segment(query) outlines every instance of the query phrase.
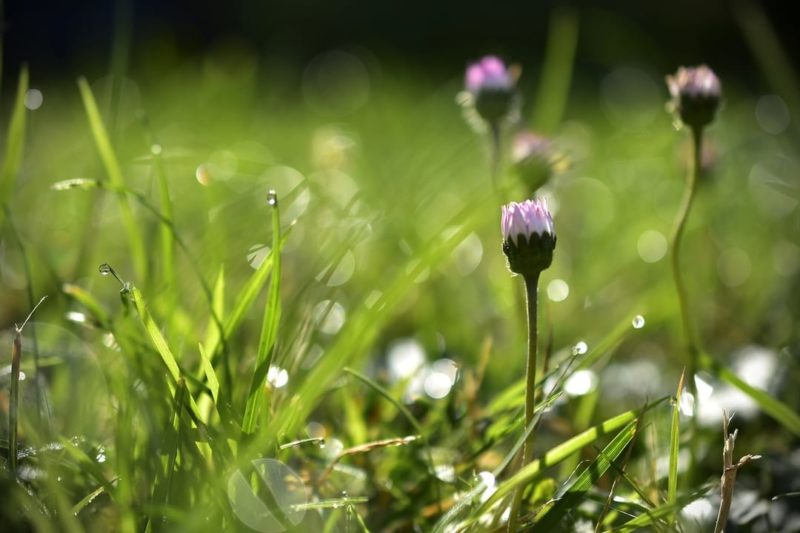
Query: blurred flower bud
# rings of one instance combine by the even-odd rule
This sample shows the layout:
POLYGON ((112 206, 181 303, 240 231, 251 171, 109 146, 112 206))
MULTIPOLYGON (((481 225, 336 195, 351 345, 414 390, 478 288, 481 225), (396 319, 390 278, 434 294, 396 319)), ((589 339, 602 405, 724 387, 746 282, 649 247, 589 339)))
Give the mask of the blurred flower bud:
POLYGON ((553 172, 552 163, 553 157, 552 142, 547 138, 528 131, 521 131, 514 136, 511 146, 511 156, 512 168, 528 190, 533 192, 547 182, 553 172))
POLYGON ((466 71, 465 80, 465 86, 466 92, 469 97, 467 103, 471 104, 482 119, 491 125, 496 126, 505 118, 512 114, 515 107, 517 72, 513 69, 508 68, 502 60, 495 56, 486 56, 478 61, 469 65, 466 71))
POLYGON ((551 265, 556 242, 556 238, 552 218, 544 199, 532 199, 520 203, 512 202, 503 206, 501 226, 503 239, 503 250, 508 260, 508 266, 511 271, 525 276, 537 275, 551 265))
POLYGON ((721 96, 721 83, 713 71, 705 65, 691 68, 680 67, 675 75, 665 77, 667 82, 671 97, 669 108, 681 122, 694 129, 701 129, 713 121, 721 96))

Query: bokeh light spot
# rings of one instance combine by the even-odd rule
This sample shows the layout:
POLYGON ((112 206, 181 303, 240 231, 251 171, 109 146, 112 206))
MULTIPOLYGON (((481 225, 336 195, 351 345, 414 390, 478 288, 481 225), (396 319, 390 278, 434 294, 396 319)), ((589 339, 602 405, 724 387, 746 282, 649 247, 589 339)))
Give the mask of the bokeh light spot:
POLYGON ((645 263, 654 263, 662 259, 666 254, 668 247, 667 240, 663 234, 655 230, 647 230, 641 234, 637 242, 637 250, 640 257, 645 263))
POLYGON ((558 302, 564 301, 569 295, 569 285, 564 280, 558 279, 553 279, 548 283, 547 292, 548 297, 551 301, 558 302))

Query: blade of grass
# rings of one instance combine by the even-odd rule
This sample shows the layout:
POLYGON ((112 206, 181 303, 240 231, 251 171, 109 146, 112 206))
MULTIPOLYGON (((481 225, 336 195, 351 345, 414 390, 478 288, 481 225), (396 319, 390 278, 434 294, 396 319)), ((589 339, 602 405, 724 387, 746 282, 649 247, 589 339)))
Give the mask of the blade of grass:
POLYGON ((201 357, 201 363, 203 367, 214 404, 217 403, 218 399, 220 384, 213 366, 204 349, 202 344, 198 344, 201 357))
POLYGON ((634 419, 623 428, 591 463, 577 476, 573 478, 562 487, 555 499, 547 503, 537 512, 535 520, 537 528, 547 531, 556 530, 563 517, 568 511, 577 507, 584 498, 585 494, 605 473, 627 447, 636 434, 638 420, 634 419))
MULTIPOLYGON (((134 286, 130 288, 130 293, 139 318, 156 350, 159 354, 171 378, 171 388, 178 384, 182 378, 180 368, 165 339, 149 312, 146 304, 139 289, 134 286)), ((199 410, 191 394, 187 392, 189 409, 195 420, 199 420, 199 410)))
POLYGON ((528 484, 542 474, 544 469, 557 464, 603 436, 614 432, 635 420, 642 414, 643 410, 630 410, 609 419, 569 439, 545 453, 541 459, 536 459, 521 469, 513 476, 498 486, 498 490, 486 501, 475 514, 479 515, 486 511, 496 502, 512 493, 519 486, 528 484))
POLYGON ((351 375, 372 389, 385 399, 394 405, 414 429, 415 432, 420 436, 424 443, 426 460, 428 464, 429 474, 434 481, 436 491, 438 497, 439 485, 439 481, 435 474, 435 466, 431 446, 426 434, 421 425, 414 415, 410 412, 406 406, 392 396, 390 392, 379 384, 365 375, 355 370, 346 367, 342 370, 347 374, 351 375))
POLYGON ((281 313, 280 298, 281 265, 280 250, 281 243, 280 224, 280 210, 278 200, 274 191, 269 191, 269 202, 272 207, 272 219, 273 247, 271 253, 273 263, 269 293, 265 306, 256 362, 251 382, 242 423, 242 430, 244 434, 252 434, 255 430, 262 408, 265 395, 263 390, 269 367, 273 359, 281 313))
MULTIPOLYGON (((25 101, 29 79, 27 67, 23 66, 20 72, 16 95, 8 128, 5 151, 2 166, 0 170, 0 206, 6 205, 12 195, 17 177, 21 164, 23 155, 27 110, 25 106, 25 101)), ((5 210, 0 209, 0 228, 2 227, 5 217, 5 210)))
POLYGON ((75 300, 82 305, 103 329, 110 329, 111 321, 109 314, 104 310, 98 300, 90 293, 81 287, 73 284, 65 283, 62 287, 62 292, 75 300))
POLYGON ((678 478, 678 467, 680 428, 680 404, 683 391, 685 376, 685 368, 680 377, 672 411, 670 437, 669 460, 667 499, 667 503, 675 503, 677 498, 678 478))
POLYGON ((702 353, 700 357, 701 364, 708 369, 720 379, 737 388, 756 402, 763 411, 796 435, 800 437, 800 415, 784 403, 773 397, 767 392, 750 385, 740 378, 731 370, 715 361, 708 353, 702 353))
POLYGON ((626 522, 618 527, 607 530, 610 532, 621 532, 638 531, 656 526, 665 527, 669 527, 669 524, 659 523, 665 519, 672 523, 673 517, 687 505, 692 502, 704 496, 708 491, 710 487, 704 487, 688 494, 679 496, 672 502, 668 502, 655 507, 626 522))
POLYGON ((141 120, 145 134, 145 140, 152 158, 153 166, 159 189, 160 212, 162 216, 161 233, 161 252, 160 261, 163 266, 163 275, 165 284, 172 297, 170 301, 173 305, 177 297, 177 289, 174 254, 175 246, 172 228, 173 224, 173 212, 167 176, 161 154, 161 146, 157 144, 153 133, 146 115, 142 113, 141 120))
POLYGON ((733 13, 756 60, 769 84, 785 99, 793 113, 800 111, 800 80, 790 57, 780 42, 774 27, 771 23, 760 3, 751 1, 744 1, 733 4, 733 13))
POLYGON ((78 516, 81 511, 95 499, 106 490, 108 486, 112 484, 115 481, 113 479, 105 484, 99 486, 88 494, 73 506, 71 510, 73 515, 78 516))
POLYGON ((534 124, 538 130, 549 134, 557 127, 563 116, 569 94, 574 60, 578 39, 578 13, 574 8, 558 6, 553 8, 549 21, 548 36, 544 61, 542 69, 541 82, 533 108, 535 111, 534 124))
MULTIPOLYGON (((92 91, 86 79, 82 77, 77 81, 93 137, 110 183, 115 188, 121 190, 125 188, 125 182, 119 162, 115 154, 92 91)), ((146 250, 143 239, 127 198, 123 192, 118 192, 117 194, 122 222, 127 238, 137 278, 141 280, 147 280, 147 259, 146 250)))

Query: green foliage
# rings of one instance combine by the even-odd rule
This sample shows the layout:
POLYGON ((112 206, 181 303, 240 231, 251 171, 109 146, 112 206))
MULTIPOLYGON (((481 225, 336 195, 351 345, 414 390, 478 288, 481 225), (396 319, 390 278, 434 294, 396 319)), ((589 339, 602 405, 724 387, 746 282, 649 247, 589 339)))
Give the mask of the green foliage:
MULTIPOLYGON (((683 354, 677 303, 664 256, 657 256, 680 197, 683 139, 648 86, 630 89, 648 103, 646 110, 621 104, 604 92, 602 111, 581 83, 570 93, 578 35, 578 13, 556 11, 533 115, 568 159, 542 192, 557 201, 555 261, 540 282, 540 347, 543 363, 533 424, 524 428, 524 342, 518 280, 509 275, 499 246, 499 202, 524 194, 512 175, 500 174, 493 193, 483 139, 468 130, 452 101, 462 82, 456 68, 444 88, 389 66, 373 77, 363 106, 343 115, 309 92, 262 84, 253 58, 212 54, 200 61, 135 74, 141 99, 127 107, 126 84, 117 79, 111 97, 85 79, 61 89, 84 105, 65 104, 26 124, 27 72, 23 70, 9 119, 0 174, 3 233, 20 241, 3 240, 3 318, 8 326, 27 314, 20 287, 52 295, 20 338, 22 381, 0 381, 1 393, 20 391, 18 422, 1 412, 3 470, 0 515, 15 526, 43 530, 200 531, 245 530, 229 483, 240 472, 256 503, 285 523, 302 514, 299 530, 346 531, 424 530, 443 531, 500 528, 514 491, 524 489, 521 523, 547 530, 569 530, 582 520, 603 531, 681 528, 684 507, 715 489, 703 483, 719 478, 719 427, 682 428, 678 405, 683 354), (537 431, 534 461, 519 469, 516 460, 526 431, 537 431), (279 491, 257 461, 269 458, 290 469, 279 491), (130 281, 121 288, 96 271, 106 261, 130 281), (403 341, 424 358, 419 369, 402 367, 403 341), (688 441, 701 443, 702 456, 692 468, 681 462, 688 441), (451 369, 456 376, 443 395, 435 390, 451 369), (276 189, 281 209, 265 202, 268 190, 276 189), (673 408, 651 400, 676 393, 673 408), (103 116, 116 117, 112 137, 103 116)), ((773 351, 789 382, 798 376, 790 356, 799 330, 792 261, 800 262, 790 208, 779 214, 769 202, 794 189, 761 178, 756 163, 772 169, 774 153, 794 162, 792 130, 779 137, 754 133, 752 98, 733 81, 726 93, 730 104, 708 135, 721 156, 701 177, 696 208, 685 229, 684 270, 704 347, 701 376, 717 389, 730 385, 750 398, 760 414, 744 420, 737 451, 759 453, 793 447, 800 432, 796 390, 764 390, 744 379, 727 356, 751 343, 773 351)), ((634 80, 658 81, 658 73, 640 71, 634 80)), ((10 353, 13 335, 0 338, 10 353)))

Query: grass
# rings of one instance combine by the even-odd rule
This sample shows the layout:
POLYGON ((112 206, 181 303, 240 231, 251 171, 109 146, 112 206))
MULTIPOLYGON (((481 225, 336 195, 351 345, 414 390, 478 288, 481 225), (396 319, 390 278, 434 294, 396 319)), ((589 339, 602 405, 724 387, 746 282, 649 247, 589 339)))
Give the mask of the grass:
MULTIPOLYGON (((0 514, 9 527, 42 530, 247 530, 242 514, 255 508, 286 525, 303 514, 298 530, 373 531, 500 529, 513 492, 524 489, 520 522, 548 530, 571 530, 588 522, 595 530, 692 529, 686 505, 711 498, 721 472, 719 423, 699 422, 696 433, 677 408, 683 392, 681 319, 664 247, 684 181, 687 136, 673 130, 660 94, 649 90, 663 72, 614 71, 647 106, 632 106, 603 91, 600 102, 581 85, 570 91, 578 27, 575 12, 558 11, 538 91, 523 76, 521 89, 536 108, 527 109, 569 161, 541 191, 553 200, 558 241, 552 267, 541 276, 539 401, 529 428, 523 424, 525 331, 517 299, 518 279, 510 280, 500 246, 499 206, 492 191, 487 148, 465 124, 453 101, 461 85, 459 68, 441 86, 391 66, 369 73, 367 103, 347 115, 313 85, 299 93, 262 81, 254 58, 221 50, 201 59, 134 71, 107 90, 91 77, 44 86, 45 104, 37 111, 24 110, 29 74, 23 70, 2 139, 3 275, 1 319, 6 326, 21 322, 41 296, 49 296, 19 338, 20 367, 0 376, 3 475, 0 514), (518 470, 515 458, 530 431, 537 431, 534 460, 518 470), (392 366, 410 349, 425 356, 419 369, 392 366), (279 483, 259 461, 272 458, 290 470, 279 483), (443 396, 432 392, 450 367, 457 376, 443 396), (251 495, 230 489, 237 473, 243 475, 251 495), (698 462, 687 470, 688 439, 695 441, 698 462), (112 265, 122 285, 97 272, 100 264, 112 265)), ((704 343, 699 365, 716 394, 729 384, 752 400, 754 411, 742 413, 737 451, 782 456, 797 445, 797 303, 796 180, 788 163, 797 160, 794 129, 771 135, 760 130, 753 113, 757 95, 722 72, 727 105, 707 135, 718 156, 702 175, 682 246, 683 267, 697 331, 704 343), (751 344, 769 351, 785 384, 767 391, 738 372, 732 353, 751 344)), ((765 501, 788 491, 763 459, 739 471, 736 482, 765 501)), ((509 199, 528 194, 511 171, 498 176, 509 199)), ((771 77, 784 76, 782 64, 766 66, 771 77)), ((0 340, 11 352, 14 330, 0 340)))

